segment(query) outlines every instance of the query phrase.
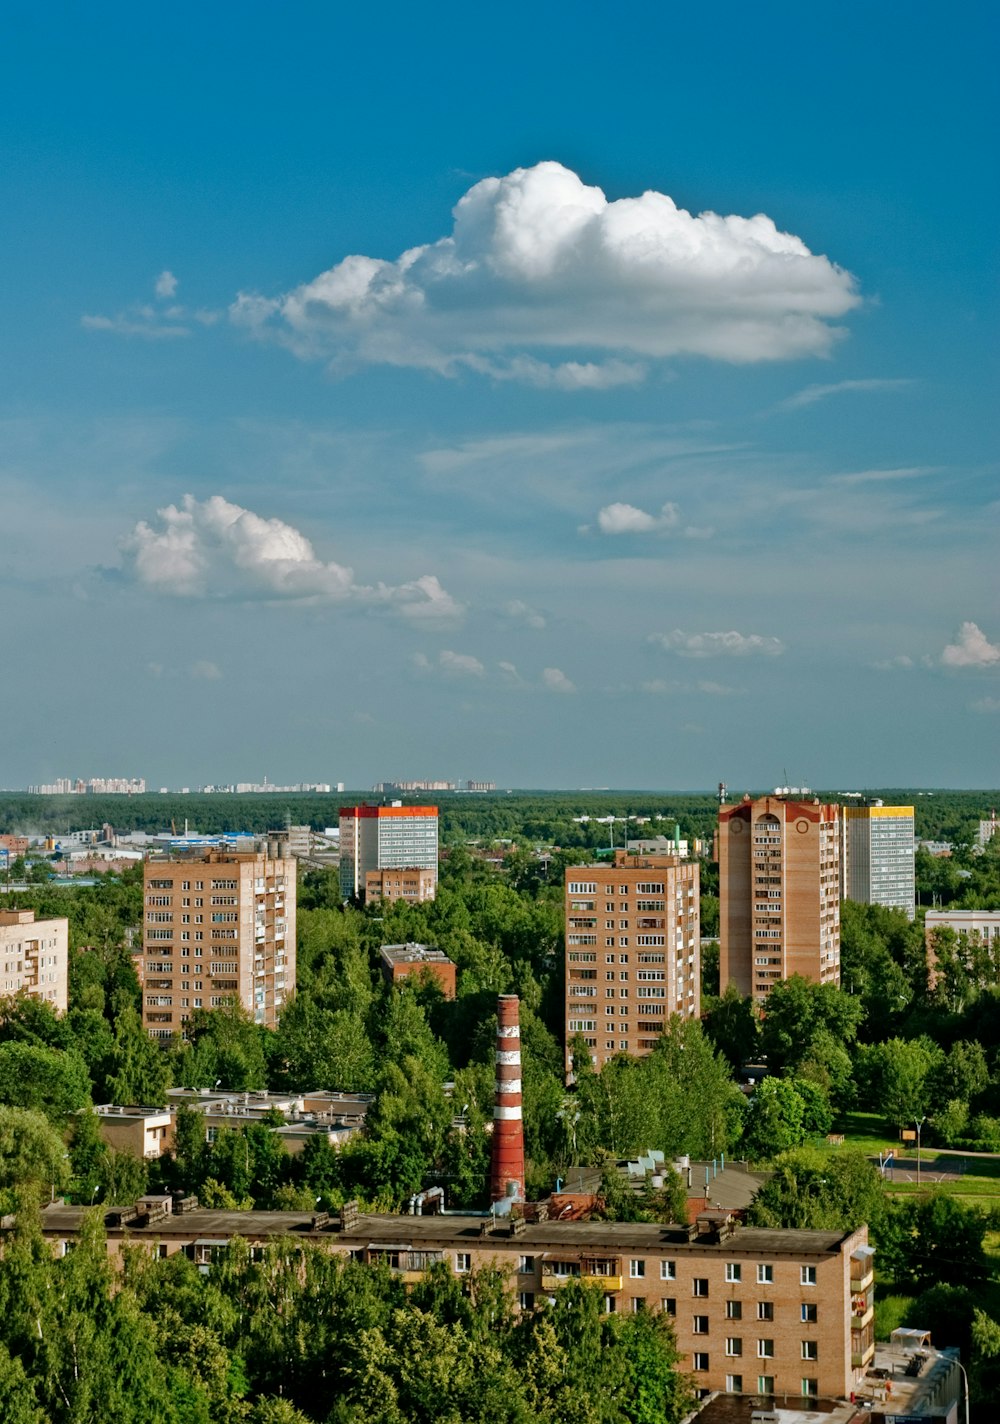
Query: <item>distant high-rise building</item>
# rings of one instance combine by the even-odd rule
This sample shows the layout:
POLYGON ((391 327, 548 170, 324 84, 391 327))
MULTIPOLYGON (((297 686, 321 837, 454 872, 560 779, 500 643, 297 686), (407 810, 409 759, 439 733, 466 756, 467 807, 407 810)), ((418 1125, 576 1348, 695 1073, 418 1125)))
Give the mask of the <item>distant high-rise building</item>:
POLYGON ((192 1010, 217 1008, 236 999, 260 1025, 276 1027, 284 1001, 294 992, 296 977, 296 861, 285 854, 213 851, 196 857, 150 859, 145 865, 143 942, 137 965, 142 989, 142 1022, 152 1036, 165 1039, 182 1032, 192 1010))
MULTIPOLYGON (((339 818, 340 834, 340 888, 344 898, 366 898, 369 872, 388 870, 417 870, 433 872, 434 880, 428 895, 425 877, 420 898, 433 898, 438 866, 438 808, 434 806, 406 806, 396 802, 388 805, 365 804, 341 809, 339 818)), ((380 895, 386 892, 380 879, 377 883, 380 895)))
POLYGON ((732 982, 743 994, 762 1001, 775 983, 796 973, 814 982, 840 984, 839 859, 838 806, 776 795, 719 806, 716 852, 720 870, 720 978, 723 991, 732 982))
POLYGON ((572 1040, 582 1035, 597 1069, 619 1052, 641 1055, 651 1051, 673 1013, 695 1018, 700 1012, 700 924, 699 865, 671 855, 637 856, 618 849, 613 861, 568 868, 565 873, 566 1012, 566 1071, 570 1072, 572 1040))
POLYGON ((910 806, 885 806, 879 799, 869 803, 841 807, 841 836, 840 859, 841 897, 859 902, 903 909, 911 920, 915 917, 914 859, 914 808, 910 806))

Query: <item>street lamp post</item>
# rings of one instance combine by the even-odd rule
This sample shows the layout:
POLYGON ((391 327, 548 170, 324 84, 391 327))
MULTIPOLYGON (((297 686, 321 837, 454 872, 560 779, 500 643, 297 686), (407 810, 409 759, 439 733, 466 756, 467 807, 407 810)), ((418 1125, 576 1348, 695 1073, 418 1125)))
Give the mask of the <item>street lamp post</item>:
POLYGON ((921 1163, 921 1132, 923 1124, 926 1120, 926 1115, 922 1115, 919 1120, 914 1119, 917 1136, 917 1184, 920 1185, 921 1163))

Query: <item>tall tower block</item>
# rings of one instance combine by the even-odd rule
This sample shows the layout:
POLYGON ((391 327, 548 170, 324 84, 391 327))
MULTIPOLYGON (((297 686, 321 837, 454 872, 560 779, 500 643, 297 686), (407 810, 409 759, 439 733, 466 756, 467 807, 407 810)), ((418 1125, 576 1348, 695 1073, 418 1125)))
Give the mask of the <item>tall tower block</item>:
POLYGON ((490 1202, 495 1203, 505 1200, 523 1200, 525 1195, 525 1180, 519 1016, 519 1001, 516 995, 503 995, 498 998, 497 1013, 496 1077, 490 1184, 490 1202))

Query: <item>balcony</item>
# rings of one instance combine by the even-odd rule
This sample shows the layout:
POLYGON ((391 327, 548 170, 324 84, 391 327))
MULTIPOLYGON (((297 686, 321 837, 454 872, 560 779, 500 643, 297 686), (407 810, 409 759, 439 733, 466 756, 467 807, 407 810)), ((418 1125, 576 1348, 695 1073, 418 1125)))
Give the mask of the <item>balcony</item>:
POLYGON ((853 1263, 850 1279, 850 1290, 855 1294, 866 1292, 874 1283, 874 1270, 869 1257, 869 1264, 863 1267, 858 1263, 853 1263))

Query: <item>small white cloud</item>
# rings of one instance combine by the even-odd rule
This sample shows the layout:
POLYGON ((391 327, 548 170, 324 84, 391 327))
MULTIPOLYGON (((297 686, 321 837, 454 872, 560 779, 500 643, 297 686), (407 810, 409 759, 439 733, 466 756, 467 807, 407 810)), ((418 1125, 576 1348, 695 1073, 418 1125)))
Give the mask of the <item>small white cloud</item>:
POLYGON ((129 570, 138 581, 153 591, 176 597, 231 598, 309 602, 343 602, 391 608, 409 620, 430 624, 448 623, 459 617, 463 609, 432 574, 398 586, 381 583, 370 587, 356 583, 351 568, 317 558, 310 540, 296 528, 276 518, 266 518, 216 495, 201 502, 187 494, 179 506, 169 505, 159 510, 154 523, 140 522, 120 544, 129 570))
POLYGON ((744 656, 753 655, 778 656, 785 651, 785 644, 777 637, 728 631, 697 633, 688 633, 675 628, 671 633, 651 635, 649 641, 668 651, 686 657, 705 658, 717 656, 744 656))
POLYGON ((670 681, 662 679, 651 679, 640 684, 641 690, 646 693, 653 695, 668 695, 686 690, 686 684, 676 681, 670 681))
POLYGON ((190 336, 190 328, 174 322, 156 322, 125 313, 121 313, 112 318, 102 315, 84 315, 81 319, 81 324, 85 329, 108 332, 128 337, 136 337, 148 340, 167 340, 190 336))
POLYGON ((146 670, 149 676, 159 679, 164 675, 164 664, 157 662, 149 662, 146 666, 146 670))
POLYGON ((706 695, 726 697, 738 695, 742 692, 739 688, 713 681, 703 680, 696 683, 696 690, 706 695))
POLYGON ((872 664, 874 669, 883 671, 902 670, 912 669, 914 665, 913 659, 907 655, 901 654, 888 659, 877 661, 872 664))
POLYGON ((970 705, 970 710, 982 714, 991 714, 1000 713, 1000 698, 987 696, 973 701, 970 705))
POLYGON ((411 655, 410 660, 414 667, 423 672, 431 671, 432 665, 430 659, 422 652, 416 652, 411 655))
POLYGON ((178 285, 178 279, 171 271, 164 269, 157 277, 154 286, 156 296, 162 300, 172 299, 176 293, 178 285))
POLYGON ((439 665, 448 674, 463 677, 483 678, 485 674, 485 666, 481 661, 472 655, 459 653, 449 650, 444 650, 439 655, 439 665))
POLYGON ((530 628, 538 630, 545 629, 546 621, 543 615, 521 600, 517 599, 508 601, 503 607, 503 611, 507 618, 530 628))
POLYGON ((893 482, 914 479, 938 473, 939 467, 922 466, 920 467, 902 467, 856 471, 831 477, 829 483, 852 486, 861 484, 893 482))
POLYGON ((543 670, 542 677, 543 684, 548 690, 558 693, 574 693, 578 690, 575 685, 560 669, 553 667, 547 667, 543 670))
POLYGON ((209 660, 198 660, 189 667, 189 675, 195 679, 212 681, 221 679, 223 675, 217 664, 209 660))
POLYGON ((780 402, 776 408, 780 410, 790 410, 801 409, 838 394, 890 391, 906 388, 914 383, 908 378, 873 378, 840 381, 835 383, 811 385, 780 402))
POLYGON ((522 679, 516 667, 513 663, 506 661, 501 661, 497 665, 503 677, 508 682, 520 684, 522 679))
POLYGON ((345 257, 320 275, 275 299, 242 292, 230 307, 230 320, 254 335, 273 338, 304 359, 328 360, 341 370, 370 363, 418 368, 450 377, 471 369, 494 379, 589 391, 642 380, 645 361, 689 354, 736 362, 756 362, 826 354, 840 333, 831 323, 857 306, 859 299, 852 276, 778 227, 769 216, 692 215, 658 192, 609 202, 602 191, 555 161, 478 181, 455 205, 452 232, 389 261, 356 254, 345 257), (572 350, 574 359, 549 363, 541 354, 572 350))
POLYGON ((1000 647, 990 642, 977 624, 971 621, 966 621, 961 625, 955 642, 946 646, 941 655, 941 665, 954 668, 980 668, 992 666, 1000 662, 1000 647))
POLYGON ((612 535, 655 532, 673 528, 678 524, 679 512, 676 504, 668 502, 663 505, 659 513, 654 515, 628 503, 613 503, 601 509, 596 518, 601 533, 612 535))

